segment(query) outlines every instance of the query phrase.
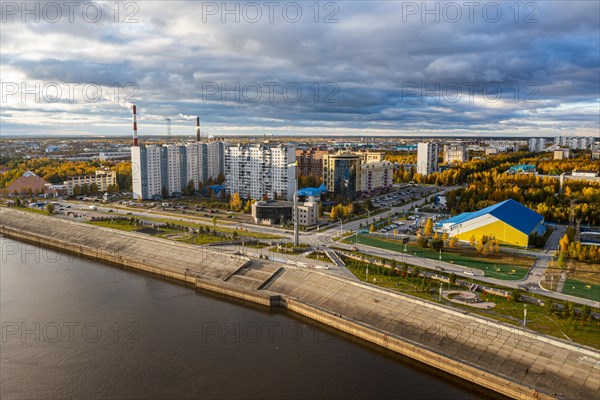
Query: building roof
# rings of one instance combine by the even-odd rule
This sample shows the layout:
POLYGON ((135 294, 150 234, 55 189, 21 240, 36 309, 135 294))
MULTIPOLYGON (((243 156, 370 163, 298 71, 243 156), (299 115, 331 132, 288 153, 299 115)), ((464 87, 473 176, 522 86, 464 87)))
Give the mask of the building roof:
POLYGON ((30 171, 26 171, 22 176, 18 178, 13 182, 5 189, 8 194, 12 194, 15 192, 19 194, 23 194, 30 189, 32 193, 41 192, 46 192, 46 185, 50 184, 42 178, 36 175, 30 171))
POLYGON ((528 235, 532 233, 538 224, 543 221, 543 216, 516 201, 512 199, 509 199, 474 212, 466 212, 446 220, 439 222, 439 225, 451 224, 452 225, 465 222, 484 215, 489 214, 510 225, 516 229, 528 235))
POLYGON ((298 192, 299 196, 308 196, 317 197, 321 195, 322 193, 326 193, 328 191, 324 183, 320 187, 316 188, 309 187, 301 189, 298 192))

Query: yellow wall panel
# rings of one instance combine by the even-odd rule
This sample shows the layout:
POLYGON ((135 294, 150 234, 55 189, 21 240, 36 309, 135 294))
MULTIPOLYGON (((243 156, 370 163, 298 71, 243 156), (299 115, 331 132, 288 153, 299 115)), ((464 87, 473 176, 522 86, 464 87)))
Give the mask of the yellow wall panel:
POLYGON ((467 231, 460 231, 456 236, 458 240, 464 241, 468 242, 473 234, 477 240, 480 240, 482 236, 494 237, 501 244, 526 247, 528 246, 528 235, 516 229, 502 221, 498 221, 467 231))

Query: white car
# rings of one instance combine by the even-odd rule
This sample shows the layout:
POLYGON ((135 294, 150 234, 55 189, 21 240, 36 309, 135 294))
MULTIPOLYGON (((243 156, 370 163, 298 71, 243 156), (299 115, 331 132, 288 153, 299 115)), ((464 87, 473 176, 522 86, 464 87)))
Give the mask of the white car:
POLYGON ((471 271, 464 271, 464 273, 465 275, 474 276, 474 273, 471 271))

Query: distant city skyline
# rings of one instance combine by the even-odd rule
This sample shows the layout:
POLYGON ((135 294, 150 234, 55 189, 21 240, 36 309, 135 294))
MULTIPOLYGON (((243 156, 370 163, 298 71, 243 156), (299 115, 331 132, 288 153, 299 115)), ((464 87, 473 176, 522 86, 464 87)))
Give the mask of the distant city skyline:
POLYGON ((38 13, 21 10, 21 3, 5 2, 2 7, 1 122, 3 135, 85 136, 126 135, 130 132, 130 105, 138 105, 140 137, 167 133, 166 118, 172 119, 173 135, 193 134, 193 117, 201 116, 203 134, 223 137, 239 135, 418 136, 475 136, 552 137, 561 135, 600 136, 600 4, 596 2, 520 2, 516 9, 513 3, 482 2, 473 12, 463 3, 430 2, 427 10, 421 8, 422 2, 320 2, 317 10, 312 3, 279 2, 274 10, 252 8, 245 3, 229 2, 232 13, 222 9, 222 2, 161 2, 93 3, 70 11, 68 2, 36 2, 38 13), (97 21, 91 17, 99 10, 97 21))

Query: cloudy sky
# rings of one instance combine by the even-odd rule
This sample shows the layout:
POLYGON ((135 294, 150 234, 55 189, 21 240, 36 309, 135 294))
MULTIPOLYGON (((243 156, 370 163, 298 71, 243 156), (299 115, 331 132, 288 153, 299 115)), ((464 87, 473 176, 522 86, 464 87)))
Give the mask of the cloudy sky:
POLYGON ((558 1, 482 2, 339 1, 333 2, 192 2, 127 1, 111 2, 27 2, 2 1, 1 57, 2 107, 0 116, 2 135, 130 135, 130 105, 138 104, 139 134, 166 134, 166 118, 172 119, 173 135, 193 134, 192 116, 201 115, 203 133, 215 135, 282 134, 315 135, 441 135, 514 136, 600 135, 600 3, 596 1, 558 1))

